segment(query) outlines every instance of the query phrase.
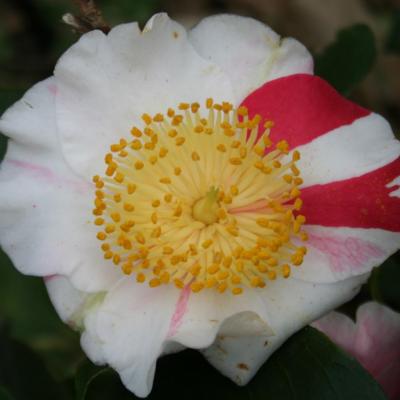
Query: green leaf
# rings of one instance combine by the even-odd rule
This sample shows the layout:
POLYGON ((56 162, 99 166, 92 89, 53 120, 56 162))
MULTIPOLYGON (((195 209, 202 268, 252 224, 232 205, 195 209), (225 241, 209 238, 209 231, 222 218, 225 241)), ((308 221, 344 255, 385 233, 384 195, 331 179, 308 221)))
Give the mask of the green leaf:
POLYGON ((60 400, 69 399, 64 387, 53 380, 40 357, 27 346, 12 339, 7 336, 4 331, 0 331, 0 385, 7 387, 7 392, 13 395, 16 400, 36 399, 47 400, 52 400, 56 399, 60 400))
POLYGON ((374 300, 386 304, 398 312, 400 312, 400 293, 399 289, 400 275, 400 252, 398 252, 385 261, 379 268, 375 268, 369 280, 369 285, 371 294, 374 300))
MULTIPOLYGON (((163 400, 169 398, 176 400, 207 400, 211 398, 221 400, 263 400, 267 399, 286 400, 382 400, 386 399, 380 387, 364 369, 356 361, 341 350, 324 335, 311 327, 307 327, 288 340, 270 359, 260 370, 252 381, 244 387, 239 387, 212 368, 198 352, 191 350, 161 358, 158 363, 154 386, 148 400, 163 400)), ((136 397, 123 388, 116 373, 107 370, 92 377, 85 396, 77 400, 102 400, 113 398, 120 400, 136 399, 136 397)))
POLYGON ((392 18, 390 30, 387 40, 386 46, 386 50, 389 52, 400 54, 400 9, 392 14, 392 18))
POLYGON ((376 59, 377 52, 376 51, 374 35, 368 26, 362 24, 358 24, 351 27, 339 31, 335 42, 330 45, 320 54, 315 57, 315 73, 329 82, 342 94, 349 95, 354 88, 358 84, 364 79, 371 69, 376 59))
POLYGON ((50 302, 42 279, 37 277, 24 276, 15 269, 6 255, 0 249, 0 318, 6 321, 12 337, 34 348, 45 360, 53 375, 60 379, 72 375, 78 362, 83 358, 79 345, 78 335, 74 332, 60 320, 50 302))
POLYGON ((76 400, 85 400, 88 389, 94 379, 98 378, 102 374, 109 372, 109 368, 99 367, 93 364, 88 360, 84 360, 78 367, 75 378, 75 382, 76 400))
POLYGON ((0 400, 14 400, 14 399, 5 387, 1 386, 0 387, 0 400))

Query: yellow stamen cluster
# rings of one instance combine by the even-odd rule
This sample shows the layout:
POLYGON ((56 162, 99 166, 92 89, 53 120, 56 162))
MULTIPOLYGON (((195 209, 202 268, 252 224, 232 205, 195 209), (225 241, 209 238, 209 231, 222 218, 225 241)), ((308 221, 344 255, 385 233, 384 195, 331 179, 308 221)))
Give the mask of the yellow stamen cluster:
POLYGON ((143 115, 143 128, 133 127, 131 133, 132 137, 111 145, 110 152, 105 155, 105 176, 94 176, 95 194, 94 222, 100 229, 97 234, 105 259, 109 259, 127 275, 134 273, 138 282, 147 282, 152 287, 172 283, 179 288, 190 287, 194 293, 206 288, 213 288, 222 293, 228 289, 234 294, 241 294, 245 287, 261 288, 266 285, 266 281, 290 277, 291 265, 300 266, 306 253, 306 247, 293 244, 299 239, 304 241, 308 238, 302 227, 306 218, 298 213, 302 205, 299 187, 302 183, 296 163, 300 157, 298 150, 290 153, 288 143, 283 141, 273 144, 270 138, 271 121, 262 122, 258 115, 250 118, 245 107, 234 108, 230 103, 215 104, 212 99, 208 99, 203 110, 198 103, 181 103, 177 110, 168 109, 166 114, 143 115))

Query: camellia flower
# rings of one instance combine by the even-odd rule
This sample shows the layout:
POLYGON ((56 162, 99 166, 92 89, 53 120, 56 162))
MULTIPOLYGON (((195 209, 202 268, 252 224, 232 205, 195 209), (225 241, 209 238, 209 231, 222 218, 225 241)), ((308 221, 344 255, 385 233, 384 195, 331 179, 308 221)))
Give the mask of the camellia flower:
POLYGON ((399 199, 400 147, 385 119, 343 98, 323 80, 312 75, 313 61, 307 50, 295 39, 282 39, 268 27, 252 19, 225 15, 206 18, 189 32, 163 14, 157 14, 147 24, 142 32, 136 23, 117 26, 107 35, 95 30, 86 34, 59 59, 52 77, 34 86, 22 99, 5 112, 0 122, 0 130, 10 138, 7 153, 0 172, 0 243, 21 272, 45 277, 50 297, 62 319, 82 332, 81 345, 91 360, 98 364, 108 364, 118 371, 125 386, 140 396, 146 396, 151 389, 158 356, 188 347, 199 349, 216 368, 240 385, 247 383, 266 359, 294 332, 354 296, 373 268, 399 247, 400 215, 399 199))
POLYGON ((312 324, 313 326, 326 334, 335 342, 342 347, 357 359, 374 377, 381 385, 389 399, 395 400, 400 398, 400 384, 399 380, 400 370, 400 314, 395 312, 389 308, 374 302, 368 302, 358 308, 355 322, 345 315, 338 312, 332 312, 312 324))

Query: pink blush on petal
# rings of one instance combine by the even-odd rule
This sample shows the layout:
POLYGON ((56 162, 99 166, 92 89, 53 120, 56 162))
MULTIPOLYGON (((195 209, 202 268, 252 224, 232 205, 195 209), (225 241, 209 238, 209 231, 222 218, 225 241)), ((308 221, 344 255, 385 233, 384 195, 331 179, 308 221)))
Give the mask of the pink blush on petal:
POLYGON ((169 338, 175 335, 178 329, 182 322, 183 317, 187 310, 189 298, 191 293, 190 284, 189 284, 181 291, 180 296, 176 304, 174 314, 173 314, 170 322, 170 326, 168 331, 167 338, 169 338))
POLYGON ((340 273, 348 271, 348 270, 361 271, 365 265, 366 262, 372 258, 378 258, 384 256, 384 252, 380 248, 369 242, 353 237, 345 237, 345 238, 329 236, 322 236, 311 233, 309 233, 308 245, 313 247, 325 254, 328 258, 330 267, 333 272, 340 273))
POLYGON ((90 184, 82 181, 68 179, 58 176, 52 171, 48 168, 40 165, 18 160, 8 159, 4 161, 16 167, 24 170, 31 174, 36 178, 44 180, 47 183, 53 185, 59 184, 68 186, 72 188, 79 193, 85 193, 92 188, 90 184))
POLYGON ((56 96, 58 93, 58 89, 56 85, 57 84, 52 83, 47 86, 47 87, 50 93, 54 96, 56 96))

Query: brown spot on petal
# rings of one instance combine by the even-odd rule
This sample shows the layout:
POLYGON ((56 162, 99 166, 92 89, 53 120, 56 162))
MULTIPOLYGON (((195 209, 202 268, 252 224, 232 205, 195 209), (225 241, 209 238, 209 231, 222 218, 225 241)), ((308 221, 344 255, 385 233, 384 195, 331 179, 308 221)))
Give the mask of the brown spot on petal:
POLYGON ((173 36, 176 40, 179 36, 178 32, 174 31, 173 34, 173 36))
POLYGON ((266 347, 268 345, 268 341, 266 340, 264 343, 264 347, 266 347))
POLYGON ((247 364, 243 363, 239 363, 238 365, 237 363, 237 368, 244 370, 249 370, 249 368, 247 364))

